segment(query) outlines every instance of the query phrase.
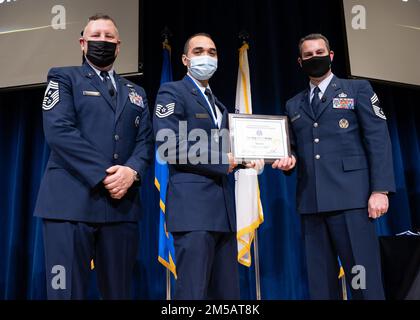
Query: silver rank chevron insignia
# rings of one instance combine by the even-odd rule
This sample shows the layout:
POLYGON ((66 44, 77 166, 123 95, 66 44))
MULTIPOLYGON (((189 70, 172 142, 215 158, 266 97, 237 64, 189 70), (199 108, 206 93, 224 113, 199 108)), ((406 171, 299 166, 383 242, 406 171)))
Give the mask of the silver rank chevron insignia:
POLYGON ((386 117, 381 107, 380 106, 379 100, 376 94, 376 92, 371 98, 372 107, 374 111, 375 115, 384 120, 386 120, 386 117))
POLYGON ((46 89, 44 96, 42 108, 47 111, 47 110, 51 110, 59 101, 59 86, 58 82, 52 81, 50 81, 46 89))
POLYGON ((144 108, 143 98, 133 89, 129 94, 129 96, 131 103, 138 106, 142 108, 144 108))
POLYGON ((157 104, 155 113, 158 118, 164 118, 174 113, 175 105, 175 103, 171 103, 164 106, 159 104, 157 104))

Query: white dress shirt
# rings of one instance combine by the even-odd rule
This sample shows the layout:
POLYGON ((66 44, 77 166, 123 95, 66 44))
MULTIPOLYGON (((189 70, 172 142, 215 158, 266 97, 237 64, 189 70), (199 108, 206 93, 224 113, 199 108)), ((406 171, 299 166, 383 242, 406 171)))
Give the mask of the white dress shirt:
MULTIPOLYGON (((319 83, 318 87, 320 90, 319 95, 319 99, 321 99, 325 93, 334 75, 332 72, 331 74, 320 83, 319 83)), ((310 88, 309 103, 311 104, 314 94, 314 90, 317 86, 315 85, 310 82, 310 84, 309 82, 310 88)))
MULTIPOLYGON (((187 74, 194 82, 198 87, 202 93, 208 104, 210 111, 211 114, 213 118, 214 122, 218 127, 219 129, 221 126, 222 118, 223 116, 221 112, 216 103, 215 104, 216 114, 215 116, 209 100, 208 99, 207 95, 205 93, 206 87, 205 87, 198 81, 191 76, 192 75, 187 74)), ((210 86, 207 86, 207 87, 211 92, 210 86)))

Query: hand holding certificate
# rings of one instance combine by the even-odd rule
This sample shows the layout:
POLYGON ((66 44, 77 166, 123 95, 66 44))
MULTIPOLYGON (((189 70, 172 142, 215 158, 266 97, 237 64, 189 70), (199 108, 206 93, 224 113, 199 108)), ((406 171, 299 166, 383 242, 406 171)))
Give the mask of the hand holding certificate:
POLYGON ((289 157, 290 153, 290 145, 288 131, 287 117, 283 116, 270 116, 247 114, 229 114, 229 122, 231 141, 231 148, 234 157, 237 162, 246 161, 250 161, 258 159, 263 159, 267 162, 274 162, 275 160, 289 157))

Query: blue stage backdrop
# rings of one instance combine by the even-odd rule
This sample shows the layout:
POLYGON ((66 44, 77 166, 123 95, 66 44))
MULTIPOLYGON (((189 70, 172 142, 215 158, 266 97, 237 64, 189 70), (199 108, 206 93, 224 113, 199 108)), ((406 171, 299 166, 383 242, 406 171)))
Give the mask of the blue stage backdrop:
MULTIPOLYGON (((305 87, 307 82, 297 65, 297 43, 300 37, 310 32, 322 32, 329 38, 336 55, 333 66, 336 75, 346 78, 345 40, 339 1, 272 1, 266 0, 200 1, 144 1, 142 13, 143 27, 144 76, 138 81, 147 90, 151 109, 159 85, 162 60, 160 31, 166 26, 172 30, 172 57, 175 79, 181 78, 185 72, 180 59, 184 42, 188 36, 196 32, 208 32, 214 37, 219 53, 219 69, 211 83, 213 91, 233 112, 235 95, 239 41, 238 34, 244 28, 250 35, 250 63, 254 114, 282 114, 286 100, 305 87)), ((32 216, 39 185, 49 152, 43 136, 41 106, 44 88, 0 92, 0 164, 1 172, 0 195, 0 299, 45 299, 45 275, 42 237, 40 221, 32 216)), ((304 299, 308 296, 299 220, 295 210, 295 174, 288 177, 267 167, 260 179, 261 196, 266 220, 259 229, 262 299, 304 299)), ((391 207, 388 214, 377 222, 378 234, 387 235, 420 227, 420 90, 373 83, 387 116, 392 140, 397 189, 397 193, 391 197, 391 207)), ((140 244, 133 285, 135 299, 165 299, 165 269, 157 262, 159 214, 158 194, 153 184, 155 168, 151 167, 145 180, 141 192, 145 214, 141 224, 140 244)), ((254 270, 241 267, 241 294, 244 299, 255 299, 254 270)), ((98 298, 93 272, 90 298, 98 298)), ((77 34, 73 40, 77 51, 77 34)))

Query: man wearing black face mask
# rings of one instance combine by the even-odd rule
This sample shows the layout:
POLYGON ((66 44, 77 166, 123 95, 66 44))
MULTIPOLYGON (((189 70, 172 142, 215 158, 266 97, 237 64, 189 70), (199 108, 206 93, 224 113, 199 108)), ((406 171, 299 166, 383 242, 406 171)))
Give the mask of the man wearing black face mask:
MULTIPOLYGON (((328 40, 322 34, 311 34, 301 39, 299 46, 300 55, 298 62, 310 80, 309 87, 288 101, 286 105, 286 112, 289 118, 292 136, 292 146, 297 157, 298 170, 297 207, 302 219, 302 226, 307 264, 310 299, 339 299, 339 284, 337 276, 339 272, 338 256, 342 264, 351 290, 351 297, 355 299, 384 299, 378 242, 373 221, 388 211, 388 193, 395 191, 391 146, 385 115, 380 107, 378 98, 367 81, 338 79, 331 71, 331 64, 335 54, 330 49, 328 40)), ((284 158, 273 163, 273 168, 289 171, 293 169, 295 162, 284 158)))
POLYGON ((153 156, 153 147, 151 123, 145 92, 142 88, 120 77, 112 67, 120 49, 120 41, 117 28, 112 18, 106 15, 91 16, 79 41, 85 60, 82 66, 50 69, 48 76, 48 84, 42 105, 45 137, 51 152, 38 197, 34 216, 43 218, 43 227, 47 281, 47 294, 49 299, 85 299, 92 259, 96 269, 100 292, 103 299, 130 299, 132 273, 138 248, 138 221, 141 215, 138 187, 153 156))

